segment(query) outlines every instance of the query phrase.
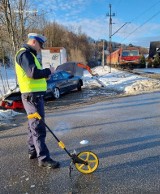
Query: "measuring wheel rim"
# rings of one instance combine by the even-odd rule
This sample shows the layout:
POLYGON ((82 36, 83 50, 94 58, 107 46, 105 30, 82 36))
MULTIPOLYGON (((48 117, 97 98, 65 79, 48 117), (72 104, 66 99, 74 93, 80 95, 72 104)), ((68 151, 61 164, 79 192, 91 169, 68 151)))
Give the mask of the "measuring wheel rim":
POLYGON ((75 164, 76 169, 80 172, 84 174, 88 174, 92 173, 98 168, 99 162, 98 156, 94 153, 90 151, 82 151, 84 152, 80 152, 77 156, 81 159, 87 162, 88 164, 88 165, 76 163, 75 164))

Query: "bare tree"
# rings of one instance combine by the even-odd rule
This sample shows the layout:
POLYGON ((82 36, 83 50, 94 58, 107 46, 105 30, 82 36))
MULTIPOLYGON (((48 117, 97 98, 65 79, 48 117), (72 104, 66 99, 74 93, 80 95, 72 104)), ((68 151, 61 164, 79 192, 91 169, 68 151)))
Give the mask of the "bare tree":
POLYGON ((24 41, 26 40, 27 34, 33 27, 33 26, 36 27, 38 17, 35 17, 36 10, 28 10, 32 7, 29 5, 29 1, 25 0, 1 0, 0 3, 0 22, 1 30, 0 28, 1 35, 0 42, 5 42, 6 47, 10 48, 10 53, 11 53, 13 57, 17 51, 21 46, 24 41))
POLYGON ((76 60, 76 56, 80 60, 87 61, 90 57, 91 50, 91 46, 86 35, 81 33, 81 28, 79 28, 77 33, 75 32, 76 30, 74 27, 70 26, 68 28, 61 25, 55 22, 56 21, 51 22, 47 22, 46 17, 47 12, 41 11, 37 11, 32 8, 30 0, 0 0, 0 31, 1 35, 0 40, 0 45, 2 45, 6 48, 3 50, 8 52, 6 53, 11 53, 12 56, 15 56, 16 51, 20 48, 22 44, 26 39, 29 32, 35 32, 44 34, 48 40, 46 44, 47 47, 66 47, 70 60, 76 60))

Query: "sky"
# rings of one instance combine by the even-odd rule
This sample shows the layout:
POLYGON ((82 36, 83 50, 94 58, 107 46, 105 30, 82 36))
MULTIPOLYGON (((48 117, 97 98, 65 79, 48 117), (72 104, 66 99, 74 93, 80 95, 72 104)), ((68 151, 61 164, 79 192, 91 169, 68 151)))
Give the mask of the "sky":
POLYGON ((149 47, 151 41, 160 41, 160 0, 154 0, 150 1, 142 0, 44 0, 34 0, 32 3, 33 7, 38 10, 38 13, 44 12, 48 20, 52 21, 56 21, 58 23, 71 28, 76 32, 80 30, 84 33, 96 40, 104 39, 109 41, 109 16, 106 15, 110 13, 111 15, 115 14, 115 16, 112 16, 112 36, 111 40, 114 42, 118 42, 124 44, 133 44, 145 47, 149 47), (111 13, 110 11, 109 5, 111 5, 111 13))

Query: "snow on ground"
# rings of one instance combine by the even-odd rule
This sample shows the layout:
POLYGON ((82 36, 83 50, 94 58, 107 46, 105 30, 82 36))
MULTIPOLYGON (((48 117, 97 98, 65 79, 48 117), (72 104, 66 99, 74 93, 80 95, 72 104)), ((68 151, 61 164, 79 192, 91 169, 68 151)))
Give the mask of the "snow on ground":
POLYGON ((2 120, 4 124, 8 123, 12 118, 13 120, 13 117, 19 114, 22 114, 17 112, 16 112, 12 110, 0 110, 0 127, 2 123, 1 122, 2 120))
MULTIPOLYGON (((105 66, 105 68, 99 66, 99 67, 94 68, 93 71, 94 73, 98 73, 99 77, 98 77, 101 82, 102 82, 104 87, 108 90, 114 91, 127 94, 133 94, 140 93, 148 91, 151 91, 160 90, 160 81, 158 80, 152 79, 145 77, 122 71, 120 71, 116 69, 111 68, 111 73, 108 73, 109 71, 108 67, 105 66)), ((85 72, 84 77, 84 86, 90 88, 94 86, 100 86, 100 84, 94 79, 92 77, 88 72, 85 72)), ((152 71, 152 72, 157 71, 160 73, 160 69, 152 69, 152 71)), ((141 71, 145 71, 145 72, 149 71, 150 72, 151 71, 149 68, 148 70, 144 69, 142 70, 141 68, 141 71)))
MULTIPOLYGON (((110 91, 114 93, 122 93, 131 95, 139 93, 143 93, 143 92, 160 90, 160 81, 158 80, 152 79, 145 77, 122 71, 117 70, 112 68, 110 74, 109 71, 109 67, 105 66, 105 67, 100 66, 93 69, 93 72, 98 74, 100 76, 94 77, 91 76, 88 71, 84 71, 83 82, 84 80, 84 86, 82 87, 89 88, 102 87, 102 85, 105 90, 106 88, 106 92, 110 91)), ((0 99, 4 93, 4 89, 8 92, 12 89, 14 89, 16 85, 14 69, 7 69, 8 84, 7 84, 5 71, 1 67, 0 72, 1 70, 1 75, 3 75, 3 82, 4 83, 0 82, 0 99), (5 84, 5 88, 3 87, 3 83, 5 84), (8 87, 9 84, 9 89, 8 87)), ((4 111, 0 110, 0 123, 6 119, 11 118, 16 114, 15 112, 10 110, 4 111)), ((156 73, 160 73, 160 69, 140 69, 139 71, 156 73)), ((104 89, 103 92, 104 94, 104 89)))
POLYGON ((135 69, 139 72, 144 72, 151 73, 160 74, 160 68, 144 68, 142 69, 135 69))

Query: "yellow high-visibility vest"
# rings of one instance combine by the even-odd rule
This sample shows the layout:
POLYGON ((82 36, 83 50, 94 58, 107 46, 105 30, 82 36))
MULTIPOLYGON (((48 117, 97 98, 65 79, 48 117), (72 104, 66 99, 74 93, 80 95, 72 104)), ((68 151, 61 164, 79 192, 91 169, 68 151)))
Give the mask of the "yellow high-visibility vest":
MULTIPOLYGON (((29 78, 26 73, 23 69, 16 61, 15 59, 15 66, 18 82, 21 94, 22 93, 37 92, 46 91, 47 89, 47 85, 46 80, 45 78, 37 79, 29 78)), ((31 54, 33 55, 36 66, 38 69, 42 69, 42 67, 35 55, 32 52, 31 54)), ((26 50, 25 48, 21 48, 16 54, 16 57, 21 51, 26 50)))

